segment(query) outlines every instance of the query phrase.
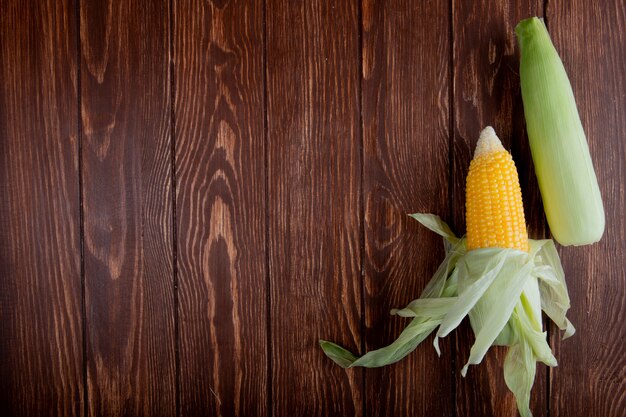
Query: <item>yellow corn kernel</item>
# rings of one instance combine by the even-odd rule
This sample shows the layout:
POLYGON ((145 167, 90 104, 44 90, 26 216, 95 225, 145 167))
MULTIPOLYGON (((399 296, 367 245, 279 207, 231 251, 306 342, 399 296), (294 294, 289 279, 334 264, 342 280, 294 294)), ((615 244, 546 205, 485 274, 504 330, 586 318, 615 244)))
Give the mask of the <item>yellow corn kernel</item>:
POLYGON ((509 152, 504 149, 499 139, 491 127, 487 127, 481 132, 474 156, 471 162, 467 178, 466 191, 467 250, 492 247, 513 248, 528 252, 529 246, 518 175, 514 162, 509 152))

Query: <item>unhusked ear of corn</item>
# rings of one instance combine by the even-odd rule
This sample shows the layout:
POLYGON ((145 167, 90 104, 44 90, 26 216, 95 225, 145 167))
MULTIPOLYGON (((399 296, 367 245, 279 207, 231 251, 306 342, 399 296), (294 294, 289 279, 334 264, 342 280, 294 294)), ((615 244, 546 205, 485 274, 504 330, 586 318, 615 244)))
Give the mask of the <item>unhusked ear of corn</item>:
POLYGON ((527 252, 529 247, 520 186, 516 167, 510 153, 505 150, 492 127, 486 127, 480 134, 473 160, 471 161, 466 185, 467 250, 492 247, 507 248, 512 248, 527 252))
POLYGON ((567 74, 543 22, 537 16, 520 22, 515 29, 520 47, 520 83, 530 147, 547 219, 554 238, 563 245, 583 245, 599 241, 603 234, 605 226, 605 216, 600 191, 573 93, 567 74))

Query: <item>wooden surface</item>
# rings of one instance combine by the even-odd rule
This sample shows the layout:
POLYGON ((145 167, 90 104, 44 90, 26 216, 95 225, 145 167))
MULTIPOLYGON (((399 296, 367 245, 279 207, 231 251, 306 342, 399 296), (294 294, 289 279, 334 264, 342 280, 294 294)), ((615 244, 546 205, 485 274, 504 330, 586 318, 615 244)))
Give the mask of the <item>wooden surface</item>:
POLYGON ((82 416, 86 390, 83 378, 84 360, 81 270, 81 228, 78 154, 79 150, 77 83, 77 26, 74 2, 40 1, 25 9, 22 1, 0 2, 0 84, 0 189, 3 195, 0 211, 0 415, 15 416, 82 416))
MULTIPOLYGON (((409 320, 388 315, 392 308, 405 305, 418 296, 438 266, 445 253, 440 238, 417 224, 407 213, 420 212, 440 213, 447 218, 450 212, 448 179, 449 139, 450 31, 449 6, 442 2, 433 2, 417 8, 412 0, 382 2, 372 0, 363 2, 362 26, 363 30, 363 183, 365 258, 365 349, 370 350, 392 343, 409 320), (419 253, 430 254, 426 256, 415 256, 419 253)), ((394 416, 403 415, 451 415, 453 411, 452 346, 447 339, 443 346, 443 355, 439 359, 428 338, 418 355, 411 355, 403 361, 385 368, 369 369, 365 372, 365 410, 368 415, 394 416)), ((345 336, 335 340, 345 343, 345 336)))
POLYGON ((174 31, 173 44, 175 149, 177 271, 178 293, 179 416, 220 415, 267 416, 268 380, 266 228, 264 104, 263 4, 259 0, 247 4, 232 2, 225 4, 203 2, 201 7, 193 7, 200 2, 190 0, 173 2, 174 31))
POLYGON ((134 415, 138 416, 169 415, 175 413, 175 331, 172 241, 171 154, 170 116, 169 25, 167 4, 111 0, 80 3, 80 111, 82 198, 84 232, 85 350, 87 415, 102 416, 134 415))
POLYGON ((289 0, 271 0, 266 3, 267 149, 267 194, 269 281, 269 320, 270 377, 269 410, 270 415, 308 416, 345 414, 358 416, 363 414, 363 372, 359 369, 345 371, 329 362, 321 353, 317 341, 324 337, 341 340, 357 351, 361 347, 362 283, 361 194, 361 140, 359 89, 359 20, 357 3, 351 2, 293 2, 289 0))
POLYGON ((560 249, 572 300, 570 315, 578 333, 564 342, 557 328, 546 321, 559 366, 550 370, 539 364, 531 404, 534 416, 622 416, 626 407, 626 257, 626 146, 626 6, 623 0, 599 2, 553 0, 416 2, 405 0, 322 1, 294 2, 285 0, 31 1, 0 1, 0 189, 4 194, 0 208, 0 416, 516 416, 514 399, 504 384, 501 367, 505 349, 495 349, 463 379, 459 374, 473 340, 467 324, 441 342, 442 356, 438 358, 429 339, 404 361, 386 368, 342 370, 323 356, 316 340, 332 339, 359 353, 395 340, 405 322, 388 311, 417 297, 444 254, 440 239, 408 219, 406 213, 422 211, 439 214, 460 234, 464 229, 464 179, 480 128, 493 124, 518 165, 531 237, 549 237, 528 148, 519 87, 519 54, 513 31, 519 19, 543 15, 571 79, 605 203, 608 229, 599 245, 560 249))

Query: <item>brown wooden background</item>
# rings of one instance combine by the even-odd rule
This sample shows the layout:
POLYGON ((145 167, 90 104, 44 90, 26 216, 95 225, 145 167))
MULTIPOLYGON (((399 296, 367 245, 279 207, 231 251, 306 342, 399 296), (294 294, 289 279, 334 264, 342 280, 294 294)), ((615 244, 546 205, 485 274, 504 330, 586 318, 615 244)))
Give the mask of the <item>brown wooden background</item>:
POLYGON ((504 385, 501 366, 505 350, 494 350, 463 379, 459 373, 473 339, 466 325, 442 342, 443 356, 438 360, 429 340, 406 360, 384 369, 343 371, 324 357, 316 342, 322 336, 361 352, 394 340, 405 322, 387 313, 417 296, 443 256, 440 239, 406 217, 409 212, 439 213, 460 234, 464 229, 464 179, 478 132, 492 123, 518 163, 531 236, 542 237, 548 233, 529 156, 519 89, 518 54, 513 29, 520 18, 543 15, 569 72, 597 170, 607 214, 605 239, 592 247, 560 248, 572 297, 571 318, 579 332, 562 343, 554 325, 549 333, 560 367, 550 370, 540 365, 531 403, 535 416, 626 416, 626 263, 623 253, 626 249, 626 7, 624 1, 550 0, 493 1, 173 0, 168 1, 2 0, 0 7, 0 416, 513 416, 515 401, 504 385))

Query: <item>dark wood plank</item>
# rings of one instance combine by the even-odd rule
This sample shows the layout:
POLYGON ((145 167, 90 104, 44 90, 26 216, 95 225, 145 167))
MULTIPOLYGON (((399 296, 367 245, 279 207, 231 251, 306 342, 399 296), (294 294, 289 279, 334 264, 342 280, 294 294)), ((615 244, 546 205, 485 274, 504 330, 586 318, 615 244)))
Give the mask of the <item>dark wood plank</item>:
POLYGON ((263 41, 263 2, 177 0, 174 4, 176 89, 176 142, 178 260, 180 328, 180 416, 265 416, 268 404, 267 367, 267 308, 265 238, 266 230, 263 41))
MULTIPOLYGON (((448 195, 450 52, 450 8, 446 2, 417 3, 409 0, 380 1, 364 0, 362 17, 363 31, 363 118, 364 146, 363 191, 365 208, 366 348, 372 350, 394 341, 409 321, 389 314, 391 308, 402 307, 419 296, 444 256, 442 240, 408 217, 407 213, 422 212, 434 213, 449 221, 448 195)), ((430 337, 401 363, 387 367, 367 370, 365 395, 367 414, 378 416, 436 416, 451 415, 453 410, 452 341, 444 339, 442 346, 444 354, 438 358, 430 337)))
POLYGON ((80 238, 78 174, 76 72, 76 25, 73 1, 40 1, 36 2, 4 1, 0 3, 0 147, 0 189, 3 193, 0 214, 0 416, 81 416, 83 409, 80 238))
POLYGON ((626 80, 623 75, 626 64, 626 6, 623 1, 605 2, 599 7, 591 1, 554 1, 548 3, 548 28, 570 78, 601 189, 606 215, 606 230, 601 242, 592 246, 560 248, 572 304, 569 316, 578 332, 571 338, 561 342, 560 335, 555 332, 552 339, 559 365, 552 373, 552 415, 623 416, 626 405, 626 352, 624 347, 626 311, 626 259, 624 255, 626 248, 626 196, 624 185, 626 174, 626 148, 623 141, 626 136, 626 80))
POLYGON ((358 6, 356 2, 269 0, 267 5, 268 151, 270 230, 269 238, 271 290, 272 378, 272 401, 274 414, 295 416, 362 415, 362 370, 343 370, 323 355, 317 343, 320 338, 336 341, 356 351, 360 350, 361 259, 360 186, 361 181, 359 79, 360 75, 358 6))
POLYGON ((169 39, 168 2, 132 2, 111 0, 102 2, 80 2, 83 153, 83 182, 85 238, 85 272, 89 414, 95 416, 146 416, 175 414, 175 357, 171 174, 169 39))
MULTIPOLYGON (((454 134, 452 184, 455 226, 457 230, 465 231, 465 178, 479 133, 487 125, 493 126, 505 147, 511 151, 518 169, 523 196, 525 213, 531 239, 545 237, 545 224, 540 196, 533 169, 525 129, 523 109, 519 84, 519 53, 513 29, 521 19, 543 13, 543 1, 529 0, 514 3, 481 1, 471 2, 457 0, 453 2, 454 30, 454 134)), ((508 347, 493 347, 480 365, 470 367, 466 378, 461 377, 458 371, 467 360, 474 338, 468 320, 458 329, 456 362, 457 388, 457 416, 493 416, 516 415, 517 409, 514 396, 507 388, 504 380, 503 363, 508 347)), ((531 409, 535 417, 547 415, 546 385, 546 366, 538 364, 531 400, 531 409)))

